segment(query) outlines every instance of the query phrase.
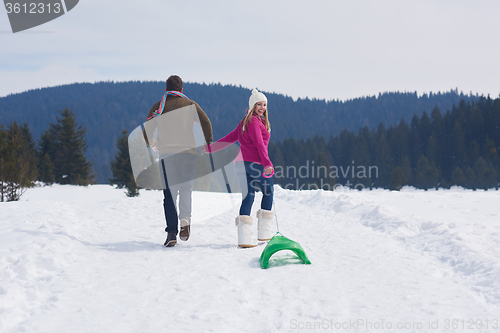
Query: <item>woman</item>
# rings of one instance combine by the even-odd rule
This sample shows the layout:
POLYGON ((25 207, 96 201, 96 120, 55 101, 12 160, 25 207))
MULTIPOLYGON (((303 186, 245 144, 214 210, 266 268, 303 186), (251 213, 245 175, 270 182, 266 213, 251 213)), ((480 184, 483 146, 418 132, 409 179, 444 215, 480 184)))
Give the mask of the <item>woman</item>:
POLYGON ((273 235, 271 228, 274 220, 274 213, 272 212, 273 196, 273 181, 271 177, 274 173, 273 165, 269 158, 267 149, 270 138, 270 125, 268 117, 267 102, 266 96, 262 93, 254 89, 249 99, 249 108, 246 115, 235 129, 215 143, 209 148, 221 147, 216 143, 225 143, 229 144, 239 141, 241 153, 245 165, 246 181, 247 193, 243 200, 240 208, 239 215, 236 219, 236 224, 238 227, 238 246, 244 248, 257 246, 257 242, 253 237, 252 229, 253 221, 250 215, 255 195, 255 190, 260 190, 263 194, 261 205, 261 209, 257 212, 258 224, 258 241, 266 241, 271 239, 273 235))

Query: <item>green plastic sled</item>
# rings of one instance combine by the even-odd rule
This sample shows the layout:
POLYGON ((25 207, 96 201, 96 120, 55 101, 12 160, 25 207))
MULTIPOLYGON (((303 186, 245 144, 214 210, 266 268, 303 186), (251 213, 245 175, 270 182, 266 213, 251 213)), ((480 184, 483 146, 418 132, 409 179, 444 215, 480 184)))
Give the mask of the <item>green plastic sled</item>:
POLYGON ((300 244, 280 234, 277 234, 271 238, 271 239, 264 249, 260 257, 260 264, 263 269, 267 269, 269 266, 269 260, 271 256, 275 253, 279 251, 286 250, 290 250, 296 254, 305 264, 311 264, 308 258, 300 244))

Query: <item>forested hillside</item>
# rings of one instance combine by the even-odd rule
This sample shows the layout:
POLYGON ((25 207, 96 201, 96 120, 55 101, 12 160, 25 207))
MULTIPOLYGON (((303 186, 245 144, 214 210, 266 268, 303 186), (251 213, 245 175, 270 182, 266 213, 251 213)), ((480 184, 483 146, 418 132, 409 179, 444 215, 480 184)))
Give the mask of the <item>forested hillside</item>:
POLYGON ((441 112, 436 106, 429 115, 426 111, 420 116, 414 115, 410 123, 403 120, 397 125, 388 127, 381 123, 377 129, 363 128, 357 132, 345 130, 338 135, 327 138, 317 136, 311 139, 287 139, 282 142, 270 143, 269 154, 276 167, 275 182, 286 188, 295 189, 323 188, 331 189, 338 185, 353 187, 360 189, 373 187, 399 189, 405 184, 425 189, 456 185, 474 189, 498 188, 500 181, 500 99, 481 98, 476 102, 467 103, 463 100, 449 111, 441 112))
MULTIPOLYGON (((145 120, 145 116, 151 105, 160 99, 164 91, 165 82, 135 82, 117 82, 81 83, 33 90, 0 98, 0 124, 7 126, 15 121, 20 124, 27 123, 36 142, 47 128, 49 123, 54 123, 60 111, 67 107, 75 113, 77 121, 87 130, 86 137, 88 145, 87 156, 92 162, 99 183, 106 183, 111 176, 110 169, 110 161, 115 152, 115 144, 124 129, 130 132, 145 120)), ((387 93, 345 101, 333 101, 302 99, 294 100, 290 97, 267 92, 270 118, 272 125, 272 142, 278 142, 287 138, 304 139, 318 135, 327 137, 339 134, 345 129, 357 132, 361 127, 375 128, 381 123, 388 127, 395 125, 402 119, 409 123, 414 115, 420 116, 424 111, 430 112, 434 107, 444 110, 449 110, 463 98, 466 103, 477 100, 477 96, 464 95, 455 91, 419 96, 415 93, 387 93)), ((244 114, 247 107, 250 90, 242 87, 214 84, 185 83, 184 93, 190 98, 198 102, 208 115, 213 125, 215 139, 220 138, 235 127, 244 114)))

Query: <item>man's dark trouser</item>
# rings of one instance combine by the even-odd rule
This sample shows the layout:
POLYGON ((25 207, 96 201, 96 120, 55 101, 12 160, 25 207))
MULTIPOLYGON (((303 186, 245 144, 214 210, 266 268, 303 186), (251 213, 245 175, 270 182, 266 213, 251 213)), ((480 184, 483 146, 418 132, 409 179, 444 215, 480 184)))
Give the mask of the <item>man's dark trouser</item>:
POLYGON ((174 231, 176 235, 178 232, 178 215, 176 209, 175 204, 172 197, 171 192, 167 184, 167 189, 163 189, 164 197, 163 203, 165 215, 167 227, 165 229, 166 232, 174 231))

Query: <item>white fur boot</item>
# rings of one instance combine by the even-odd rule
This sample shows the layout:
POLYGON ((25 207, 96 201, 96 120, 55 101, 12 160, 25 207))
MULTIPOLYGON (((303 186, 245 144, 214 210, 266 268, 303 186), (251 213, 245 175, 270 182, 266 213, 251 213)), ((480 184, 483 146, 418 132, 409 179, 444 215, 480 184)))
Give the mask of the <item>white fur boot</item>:
POLYGON ((252 227, 253 221, 251 216, 245 215, 239 215, 236 219, 236 224, 238 227, 238 246, 245 248, 253 247, 257 246, 257 241, 253 238, 252 227))
POLYGON ((261 241, 267 241, 271 239, 273 237, 274 233, 272 230, 272 226, 274 222, 275 218, 274 212, 267 210, 261 209, 257 212, 258 224, 258 240, 261 241))

